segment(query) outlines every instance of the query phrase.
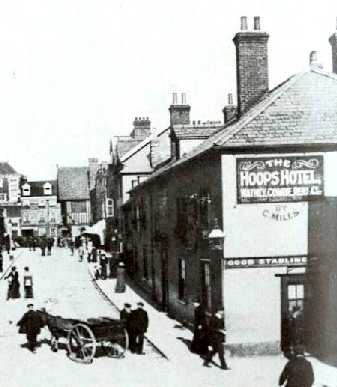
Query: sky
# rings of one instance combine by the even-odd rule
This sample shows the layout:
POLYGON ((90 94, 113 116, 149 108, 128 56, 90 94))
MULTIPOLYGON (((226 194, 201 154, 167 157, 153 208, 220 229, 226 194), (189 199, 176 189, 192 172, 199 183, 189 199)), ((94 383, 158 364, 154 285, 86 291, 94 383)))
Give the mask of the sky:
POLYGON ((55 179, 57 166, 87 165, 88 157, 97 157, 101 160, 108 160, 109 140, 116 135, 129 135, 134 117, 150 117, 153 129, 167 128, 169 121, 168 108, 172 100, 172 92, 186 92, 192 120, 222 120, 222 109, 226 102, 228 93, 235 93, 235 49, 232 39, 240 26, 240 16, 247 16, 250 27, 254 16, 261 16, 261 29, 269 33, 269 62, 270 88, 275 86, 290 76, 308 67, 310 51, 315 50, 326 71, 331 71, 331 48, 328 41, 329 36, 336 31, 337 1, 250 0, 231 2, 220 0, 38 0, 0 0, 0 100, 1 160, 8 161, 19 172, 31 179, 55 179))

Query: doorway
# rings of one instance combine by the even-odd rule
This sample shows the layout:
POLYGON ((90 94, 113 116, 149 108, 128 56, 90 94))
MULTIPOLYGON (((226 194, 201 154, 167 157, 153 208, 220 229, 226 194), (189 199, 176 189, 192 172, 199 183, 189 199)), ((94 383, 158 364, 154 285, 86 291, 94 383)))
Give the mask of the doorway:
POLYGON ((286 275, 281 277, 281 348, 283 352, 287 353, 294 340, 293 334, 292 323, 292 317, 295 313, 301 315, 303 314, 303 310, 304 302, 305 295, 304 274, 292 274, 290 275, 286 275))

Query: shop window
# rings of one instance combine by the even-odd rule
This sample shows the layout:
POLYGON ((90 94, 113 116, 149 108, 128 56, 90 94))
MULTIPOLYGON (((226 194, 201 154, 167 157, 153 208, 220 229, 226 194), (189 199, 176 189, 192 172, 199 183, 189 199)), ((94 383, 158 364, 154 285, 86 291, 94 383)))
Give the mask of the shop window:
POLYGON ((178 297, 179 299, 184 301, 185 300, 186 274, 186 263, 184 258, 179 258, 178 264, 179 264, 178 272, 179 270, 178 277, 178 297))
POLYGON ((143 250, 143 275, 144 279, 148 280, 148 262, 147 249, 144 245, 143 250))
POLYGON ((289 284, 287 288, 288 294, 288 311, 291 313, 293 311, 294 307, 299 307, 301 311, 302 309, 303 311, 304 293, 304 285, 302 284, 289 284))

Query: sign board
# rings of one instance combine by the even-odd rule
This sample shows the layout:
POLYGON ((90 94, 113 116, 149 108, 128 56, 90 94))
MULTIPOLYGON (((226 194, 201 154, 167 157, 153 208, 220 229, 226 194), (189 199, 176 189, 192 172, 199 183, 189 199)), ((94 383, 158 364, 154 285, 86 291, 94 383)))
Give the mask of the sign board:
POLYGON ((268 267, 298 266, 300 267, 302 266, 306 266, 307 262, 307 256, 285 256, 281 257, 265 257, 243 258, 225 258, 225 269, 247 268, 268 267))
POLYGON ((323 155, 310 156, 290 156, 247 158, 238 158, 236 166, 237 170, 237 195, 238 203, 259 203, 282 202, 290 202, 305 201, 322 197, 324 192, 323 185, 323 155))

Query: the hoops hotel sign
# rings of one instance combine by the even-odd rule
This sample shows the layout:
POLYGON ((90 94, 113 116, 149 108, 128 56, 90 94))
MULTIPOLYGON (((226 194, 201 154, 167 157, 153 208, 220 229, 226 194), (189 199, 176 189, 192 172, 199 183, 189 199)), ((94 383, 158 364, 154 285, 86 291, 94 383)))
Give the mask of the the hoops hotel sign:
POLYGON ((292 202, 309 200, 323 196, 323 155, 313 156, 291 156, 248 158, 238 158, 236 167, 237 169, 237 195, 238 203, 259 203, 282 202, 292 202))

